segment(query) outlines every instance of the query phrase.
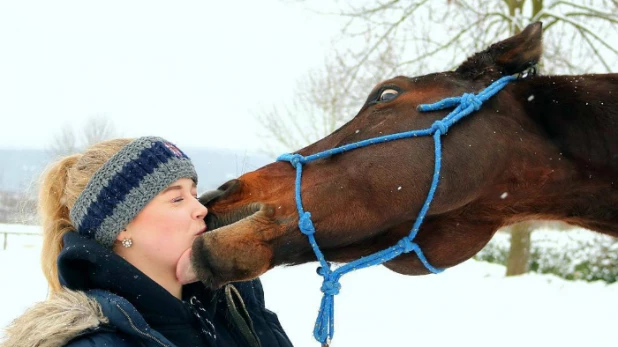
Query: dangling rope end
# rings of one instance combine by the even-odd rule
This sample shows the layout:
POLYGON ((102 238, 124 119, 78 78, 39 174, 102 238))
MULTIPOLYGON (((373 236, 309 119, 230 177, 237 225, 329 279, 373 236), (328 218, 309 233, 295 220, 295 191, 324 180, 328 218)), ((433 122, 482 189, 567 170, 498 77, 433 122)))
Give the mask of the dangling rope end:
POLYGON ((457 106, 460 102, 460 97, 450 97, 452 98, 447 98, 437 102, 430 104, 422 104, 417 106, 417 110, 420 112, 434 111, 455 106, 457 106))
POLYGON ((432 106, 429 104, 421 104, 417 106, 417 111, 421 112, 425 112, 430 111, 432 110, 430 106, 432 106))
POLYGON ((287 154, 283 154, 279 156, 276 160, 279 161, 290 161, 292 154, 286 153, 287 154))

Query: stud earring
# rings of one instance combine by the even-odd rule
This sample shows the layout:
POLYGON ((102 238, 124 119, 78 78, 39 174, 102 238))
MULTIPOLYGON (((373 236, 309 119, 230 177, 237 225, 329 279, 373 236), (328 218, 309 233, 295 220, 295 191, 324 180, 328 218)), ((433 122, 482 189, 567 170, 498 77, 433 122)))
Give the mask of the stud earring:
POLYGON ((131 238, 124 238, 121 242, 123 247, 128 248, 132 246, 132 242, 133 243, 131 238))

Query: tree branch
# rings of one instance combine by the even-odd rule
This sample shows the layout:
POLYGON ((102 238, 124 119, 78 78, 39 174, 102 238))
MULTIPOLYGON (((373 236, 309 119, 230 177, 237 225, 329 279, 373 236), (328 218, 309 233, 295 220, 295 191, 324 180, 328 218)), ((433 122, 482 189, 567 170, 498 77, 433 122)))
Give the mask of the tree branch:
POLYGON ((566 5, 574 7, 580 9, 585 10, 591 13, 594 13, 601 16, 617 16, 614 14, 605 12, 599 9, 598 9, 588 6, 577 4, 567 1, 557 1, 548 7, 550 9, 556 7, 560 5, 566 5))
POLYGON ((416 62, 420 60, 431 56, 449 47, 452 43, 457 41, 462 35, 476 26, 481 20, 475 22, 475 24, 461 31, 450 40, 446 43, 432 51, 429 52, 423 55, 417 57, 411 60, 405 61, 400 64, 400 66, 403 66, 411 64, 416 62))
POLYGON ((547 15, 554 18, 569 24, 578 30, 581 30, 587 33, 598 41, 604 46, 613 52, 618 54, 618 50, 617 50, 608 44, 595 33, 591 30, 587 28, 580 23, 569 19, 563 16, 561 16, 548 12, 546 12, 547 15))
POLYGON ((604 66, 607 72, 610 72, 611 70, 609 66, 597 49, 587 36, 585 32, 582 31, 584 30, 578 29, 578 31, 583 38, 588 44, 598 58, 604 66))
POLYGON ((609 22, 614 24, 618 24, 618 19, 614 19, 610 17, 600 16, 602 15, 588 13, 578 12, 569 12, 571 13, 566 13, 565 16, 570 17, 574 17, 579 16, 595 18, 601 19, 609 22))
POLYGON ((380 43, 384 41, 387 36, 394 30, 417 9, 429 0, 424 0, 412 7, 407 12, 402 15, 400 19, 391 25, 389 29, 378 39, 354 66, 350 67, 351 74, 349 76, 348 82, 345 87, 346 91, 356 79, 359 69, 362 64, 366 62, 369 57, 377 48, 380 43))

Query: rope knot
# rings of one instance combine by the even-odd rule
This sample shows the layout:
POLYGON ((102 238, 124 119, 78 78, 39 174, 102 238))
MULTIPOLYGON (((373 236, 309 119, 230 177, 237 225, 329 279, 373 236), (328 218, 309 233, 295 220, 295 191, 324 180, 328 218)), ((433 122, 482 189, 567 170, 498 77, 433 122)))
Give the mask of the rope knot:
POLYGON ((299 222, 299 228, 303 234, 308 235, 314 234, 315 232, 315 228, 311 220, 311 213, 309 212, 304 212, 301 216, 299 222))
POLYGON ((339 281, 333 281, 329 279, 327 280, 325 279, 321 287, 321 290, 324 294, 329 295, 335 295, 339 294, 339 290, 341 289, 341 284, 337 282, 339 281))
POLYGON ((293 154, 289 160, 291 164, 294 168, 296 168, 298 164, 302 162, 303 156, 299 154, 293 154))
POLYGON ((398 247, 402 248, 404 253, 408 253, 414 250, 417 246, 416 244, 411 241, 408 237, 404 237, 406 238, 401 239, 397 244, 398 247))
POLYGON ((483 103, 483 101, 473 93, 464 93, 461 98, 461 104, 463 109, 467 108, 471 105, 475 111, 478 111, 481 107, 483 103))
POLYGON ((431 130, 437 131, 439 130, 442 135, 446 134, 448 130, 448 126, 444 121, 440 120, 437 121, 432 124, 431 130))

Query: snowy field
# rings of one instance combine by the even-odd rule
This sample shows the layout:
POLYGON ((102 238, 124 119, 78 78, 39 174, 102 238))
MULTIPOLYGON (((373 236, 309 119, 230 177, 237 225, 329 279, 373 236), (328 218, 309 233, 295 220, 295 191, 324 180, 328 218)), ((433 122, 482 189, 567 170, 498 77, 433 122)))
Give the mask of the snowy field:
MULTIPOLYGON (((566 281, 554 276, 530 274, 513 278, 505 278, 503 266, 473 261, 469 261, 438 275, 407 277, 395 274, 382 267, 367 269, 344 276, 341 281, 342 287, 340 294, 336 296, 335 335, 332 346, 472 346, 477 347, 566 346, 618 346, 618 283, 610 285, 600 282, 591 283, 566 281)), ((274 269, 263 276, 267 306, 277 314, 295 346, 320 346, 313 340, 312 331, 320 300, 320 278, 315 272, 315 263, 297 267, 274 269)), ((2 291, 0 297, 0 327, 4 327, 27 307, 37 301, 45 299, 47 287, 39 268, 40 236, 12 236, 8 237, 8 249, 0 252, 0 274, 2 291)), ((30 231, 32 227, 0 225, 0 231, 17 229, 30 231)))

